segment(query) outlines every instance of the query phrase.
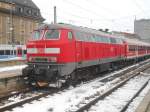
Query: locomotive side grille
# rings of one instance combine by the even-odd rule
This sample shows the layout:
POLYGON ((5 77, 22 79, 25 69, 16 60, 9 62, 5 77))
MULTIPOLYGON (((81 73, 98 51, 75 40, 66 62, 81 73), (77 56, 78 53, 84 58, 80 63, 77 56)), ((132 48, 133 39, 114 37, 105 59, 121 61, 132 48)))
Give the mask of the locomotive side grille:
POLYGON ((34 61, 37 62, 48 62, 48 58, 34 58, 34 61))
POLYGON ((29 57, 29 61, 32 62, 53 62, 53 63, 57 62, 57 57, 29 57))

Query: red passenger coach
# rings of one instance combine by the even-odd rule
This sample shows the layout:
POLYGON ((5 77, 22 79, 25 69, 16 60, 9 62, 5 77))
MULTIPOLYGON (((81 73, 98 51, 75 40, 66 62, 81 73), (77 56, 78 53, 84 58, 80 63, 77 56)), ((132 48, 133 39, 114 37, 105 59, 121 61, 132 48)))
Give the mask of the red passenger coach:
POLYGON ((136 39, 133 39, 125 38, 125 40, 127 44, 127 48, 126 55, 127 53, 126 57, 127 55, 127 59, 131 59, 144 58, 142 57, 146 56, 150 54, 149 50, 150 48, 150 44, 146 43, 136 39))
MULTIPOLYGON (((88 28, 80 27, 64 24, 50 24, 52 25, 43 26, 38 29, 34 31, 31 40, 27 44, 27 54, 28 66, 23 70, 23 74, 29 77, 29 82, 32 84, 36 84, 40 85, 44 83, 45 84, 49 85, 52 83, 57 83, 73 82, 76 80, 86 79, 92 76, 90 74, 95 74, 110 69, 114 65, 123 61, 130 57, 134 58, 140 55, 144 55, 149 51, 137 51, 139 48, 138 44, 132 42, 130 43, 135 45, 130 45, 129 41, 112 35, 107 33, 88 28), (131 46, 133 47, 131 52, 131 46)), ((144 44, 144 48, 148 48, 148 45, 141 43, 144 44)))

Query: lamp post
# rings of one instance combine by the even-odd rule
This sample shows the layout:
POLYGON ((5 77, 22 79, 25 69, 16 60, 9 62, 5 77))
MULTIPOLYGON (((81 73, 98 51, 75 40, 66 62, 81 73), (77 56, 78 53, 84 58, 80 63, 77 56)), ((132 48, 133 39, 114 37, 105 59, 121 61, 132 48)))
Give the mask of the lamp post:
POLYGON ((14 30, 13 17, 13 9, 15 4, 11 1, 13 0, 10 1, 11 6, 10 10, 11 24, 10 26, 11 36, 12 50, 12 52, 13 50, 12 55, 14 55, 14 49, 15 45, 14 38, 14 30))
POLYGON ((57 14, 56 10, 56 6, 54 6, 54 24, 58 23, 57 22, 57 15, 56 12, 57 14))

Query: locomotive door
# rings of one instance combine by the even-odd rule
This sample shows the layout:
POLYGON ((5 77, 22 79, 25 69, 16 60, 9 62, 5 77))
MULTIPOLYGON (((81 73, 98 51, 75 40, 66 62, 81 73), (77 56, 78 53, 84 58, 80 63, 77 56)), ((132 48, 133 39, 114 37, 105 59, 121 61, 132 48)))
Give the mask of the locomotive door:
POLYGON ((76 41, 76 46, 75 44, 76 48, 76 62, 81 63, 82 59, 82 42, 80 41, 76 41))

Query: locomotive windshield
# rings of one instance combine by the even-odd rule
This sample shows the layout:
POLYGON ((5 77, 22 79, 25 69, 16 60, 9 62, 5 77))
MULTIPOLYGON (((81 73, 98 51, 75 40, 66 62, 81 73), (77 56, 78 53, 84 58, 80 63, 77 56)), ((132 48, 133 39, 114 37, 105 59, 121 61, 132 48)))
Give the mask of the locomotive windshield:
POLYGON ((45 35, 45 39, 58 39, 59 37, 59 30, 53 29, 49 30, 48 29, 45 35))
POLYGON ((43 32, 42 30, 37 30, 33 32, 32 39, 35 40, 40 40, 42 36, 43 32))

